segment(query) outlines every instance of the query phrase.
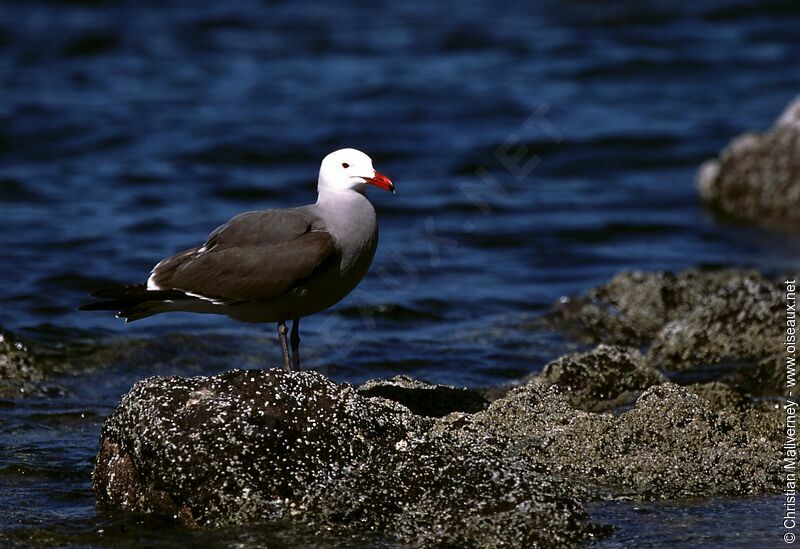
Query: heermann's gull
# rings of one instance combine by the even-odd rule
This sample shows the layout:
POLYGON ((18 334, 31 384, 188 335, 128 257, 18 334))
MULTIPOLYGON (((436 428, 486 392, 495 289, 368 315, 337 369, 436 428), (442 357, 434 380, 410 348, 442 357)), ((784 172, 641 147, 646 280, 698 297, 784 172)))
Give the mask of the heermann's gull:
POLYGON ((117 317, 132 321, 165 312, 181 311, 222 314, 244 322, 277 322, 285 369, 299 368, 299 318, 322 311, 340 301, 358 284, 369 268, 377 246, 378 230, 376 212, 364 193, 368 184, 394 192, 394 186, 390 179, 376 171, 369 156, 355 149, 340 149, 323 158, 318 178, 318 199, 315 204, 294 208, 247 212, 238 215, 212 232, 204 244, 179 253, 158 263, 145 284, 127 285, 94 292, 93 296, 111 300, 84 305, 82 310, 118 310, 117 317), (293 320, 291 336, 292 355, 290 359, 287 341, 286 320, 293 320))

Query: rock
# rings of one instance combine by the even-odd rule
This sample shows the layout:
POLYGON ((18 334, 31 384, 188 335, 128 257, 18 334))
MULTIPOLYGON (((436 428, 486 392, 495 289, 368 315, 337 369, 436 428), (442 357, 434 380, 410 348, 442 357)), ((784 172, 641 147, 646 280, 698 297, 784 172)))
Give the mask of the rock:
POLYGON ((406 376, 397 376, 389 380, 370 380, 357 389, 358 393, 367 397, 381 397, 402 404, 415 414, 430 417, 441 417, 454 412, 461 412, 472 413, 485 409, 489 401, 475 391, 464 388, 459 388, 442 385, 435 385, 416 380, 406 376))
POLYGON ((42 369, 29 349, 27 344, 9 332, 0 330, 0 398, 18 398, 33 394, 39 394, 44 390, 42 384, 45 380, 45 375, 42 369))
POLYGON ((704 202, 724 215, 738 220, 760 226, 796 232, 800 218, 800 96, 789 105, 771 130, 762 135, 747 134, 736 139, 721 153, 718 159, 708 161, 700 167, 697 177, 697 188, 704 202))
MULTIPOLYGON (((505 398, 492 403, 487 410, 469 417, 458 427, 462 437, 480 440, 491 439, 512 456, 524 456, 528 461, 546 464, 576 487, 583 486, 592 498, 665 499, 702 496, 731 496, 773 492, 779 489, 779 463, 774 457, 780 451, 780 441, 763 439, 760 432, 754 433, 745 430, 742 423, 714 411, 707 402, 685 388, 669 383, 652 386, 638 399, 634 408, 619 415, 591 413, 572 409, 564 395, 535 381, 517 389, 505 398)), ((772 426, 773 417, 766 417, 761 422, 772 426)))
POLYGON ((728 418, 730 422, 735 422, 753 440, 759 440, 764 444, 770 444, 779 447, 783 444, 784 429, 784 414, 779 401, 755 400, 749 398, 740 390, 721 382, 716 381, 702 384, 694 384, 686 387, 691 391, 706 401, 713 410, 728 418))
POLYGON ((209 378, 152 377, 135 385, 104 425, 92 482, 100 502, 129 510, 172 515, 187 524, 219 526, 278 518, 301 522, 320 531, 350 533, 371 532, 412 545, 469 545, 496 546, 552 542, 556 546, 573 545, 601 531, 590 523, 579 502, 565 486, 552 482, 546 471, 509 456, 488 444, 458 445, 451 437, 431 435, 435 420, 413 414, 408 408, 383 398, 367 398, 348 385, 338 385, 313 372, 256 371, 235 370, 209 378))
POLYGON ((624 272, 617 275, 609 282, 592 290, 584 296, 562 299, 556 307, 551 319, 559 328, 586 341, 635 346, 649 342, 665 324, 690 312, 709 294, 718 290, 731 280, 741 277, 743 272, 730 269, 711 272, 690 270, 677 274, 666 272, 624 272))
POLYGON ((705 400, 712 409, 718 412, 740 410, 748 406, 751 401, 742 391, 738 390, 723 382, 713 381, 715 382, 693 384, 686 387, 701 398, 705 400))
POLYGON ((656 336, 650 349, 648 357, 652 365, 660 369, 689 370, 730 362, 735 366, 715 377, 734 382, 748 392, 756 394, 781 394, 785 375, 782 362, 783 350, 782 346, 784 325, 780 320, 785 313, 782 290, 778 285, 757 275, 745 275, 729 282, 716 292, 709 295, 692 311, 664 327, 656 336))
POLYGON ((422 423, 405 409, 386 401, 372 401, 358 396, 352 388, 340 387, 315 374, 233 370, 211 378, 152 377, 136 384, 103 427, 101 450, 92 482, 101 501, 144 512, 168 509, 188 522, 204 525, 236 524, 262 517, 283 515, 285 502, 305 487, 355 464, 376 448, 397 443, 422 423))
POLYGON ((86 375, 95 370, 106 367, 120 359, 131 359, 131 352, 148 344, 144 342, 133 340, 108 342, 101 344, 93 341, 81 340, 52 339, 46 344, 40 341, 28 341, 0 327, 0 398, 22 398, 31 396, 42 397, 64 395, 69 392, 63 383, 65 377, 73 377, 77 375, 86 375))
POLYGON ((571 547, 590 537, 600 537, 608 533, 609 529, 589 524, 589 518, 575 496, 544 468, 534 468, 528 461, 504 456, 495 447, 474 441, 465 447, 457 438, 443 435, 410 441, 392 452, 384 452, 374 460, 352 470, 339 481, 323 485, 320 490, 310 491, 302 505, 315 516, 324 518, 322 524, 339 524, 356 531, 391 532, 395 539, 414 547, 571 547))
POLYGON ((621 273, 609 282, 580 297, 562 300, 551 317, 556 326, 585 340, 612 344, 641 345, 650 344, 647 356, 648 365, 656 369, 700 373, 706 382, 716 379, 734 384, 753 395, 774 395, 782 393, 783 375, 783 341, 784 285, 765 278, 755 271, 727 269, 713 272, 690 270, 676 274, 662 272, 646 273, 621 273))
POLYGON ((538 379, 545 385, 555 385, 564 390, 571 405, 582 410, 593 411, 607 411, 635 400, 648 387, 665 382, 666 378, 655 369, 647 365, 641 353, 636 349, 602 344, 588 353, 577 353, 564 356, 546 365, 541 374, 537 376, 531 376, 527 380, 538 379))

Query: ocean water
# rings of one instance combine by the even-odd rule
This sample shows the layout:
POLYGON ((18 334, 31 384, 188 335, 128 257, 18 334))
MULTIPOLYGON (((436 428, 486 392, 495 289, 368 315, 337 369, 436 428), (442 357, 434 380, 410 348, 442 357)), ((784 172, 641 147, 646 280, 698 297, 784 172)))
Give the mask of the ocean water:
MULTIPOLYGON (((242 325, 220 317, 165 315, 126 325, 106 314, 76 312, 89 291, 112 283, 142 281, 160 258, 201 242, 212 229, 242 211, 314 202, 318 163, 327 152, 344 147, 362 148, 397 185, 397 195, 370 193, 380 218, 380 246, 370 274, 350 297, 331 311, 303 321, 304 364, 348 383, 403 373, 437 382, 475 386, 501 383, 540 369, 549 359, 576 348, 576 343, 541 329, 537 321, 561 296, 580 293, 626 269, 683 269, 695 266, 750 266, 771 274, 799 267, 800 240, 718 220, 699 204, 693 182, 698 165, 743 131, 766 129, 800 90, 800 4, 788 1, 712 1, 687 5, 672 3, 542 1, 525 7, 509 2, 298 3, 246 0, 157 3, 95 0, 5 1, 0 7, 0 326, 25 336, 60 369, 50 395, 0 403, 0 543, 91 546, 164 545, 201 538, 142 517, 118 516, 96 509, 88 483, 101 422, 135 381, 153 374, 207 375, 235 367, 269 367, 280 359, 273 326, 242 325)), ((674 515, 711 516, 723 502, 711 501, 644 515, 632 506, 597 510, 598 517, 621 528, 609 546, 629 540, 726 545, 737 541, 735 519, 722 538, 709 537, 709 521, 669 519, 674 515)), ((213 534, 218 545, 276 542, 328 544, 296 529, 267 525, 213 534)), ((777 528, 780 508, 771 497, 735 502, 761 533, 777 528)))

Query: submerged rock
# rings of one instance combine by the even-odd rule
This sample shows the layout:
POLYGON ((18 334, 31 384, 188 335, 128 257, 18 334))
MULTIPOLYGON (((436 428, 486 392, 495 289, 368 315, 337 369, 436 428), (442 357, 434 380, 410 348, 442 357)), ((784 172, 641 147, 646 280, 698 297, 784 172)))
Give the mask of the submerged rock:
MULTIPOLYGON (((106 342, 101 343, 84 339, 68 339, 63 335, 58 339, 53 338, 46 342, 39 340, 28 340, 0 327, 0 398, 18 399, 32 396, 39 397, 60 396, 70 392, 64 379, 78 375, 86 375, 95 370, 105 368, 119 360, 131 358, 131 353, 149 345, 146 341, 130 340, 106 342)), ((157 361, 151 354, 146 360, 150 363, 157 361)))
POLYGON ((297 520, 322 531, 371 532, 416 545, 501 545, 552 542, 556 546, 574 544, 595 532, 579 502, 563 487, 549 482, 547 475, 524 460, 513 459, 489 445, 458 446, 445 437, 429 437, 434 420, 411 413, 408 408, 383 398, 367 398, 348 385, 337 385, 314 372, 233 371, 209 378, 150 378, 137 384, 105 423, 92 484, 100 502, 132 510, 173 515, 185 523, 216 526, 273 518, 297 520))
POLYGON ((697 185, 700 196, 708 205, 727 216, 756 225, 796 232, 800 219, 800 97, 797 97, 786 109, 771 130, 761 135, 750 133, 737 138, 723 150, 718 159, 708 161, 700 167, 697 177, 697 185))
POLYGON ((0 330, 0 398, 17 398, 28 395, 41 393, 43 389, 42 384, 45 380, 45 374, 29 349, 27 344, 9 332, 0 330))
POLYGON ((648 365, 640 352, 633 348, 601 345, 586 353, 576 353, 564 356, 546 365, 540 375, 532 376, 528 380, 539 379, 544 385, 555 385, 564 390, 567 398, 573 407, 588 411, 605 411, 618 407, 634 400, 648 387, 665 382, 666 378, 656 370, 648 365))

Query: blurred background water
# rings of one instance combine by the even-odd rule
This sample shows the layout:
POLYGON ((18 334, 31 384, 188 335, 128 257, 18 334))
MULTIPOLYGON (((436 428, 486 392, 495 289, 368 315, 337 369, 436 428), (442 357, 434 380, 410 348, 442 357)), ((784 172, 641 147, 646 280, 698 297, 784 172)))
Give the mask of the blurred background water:
MULTIPOLYGON (((220 317, 166 315, 126 325, 107 315, 75 312, 90 290, 117 282, 143 281, 158 259, 201 242, 211 230, 240 211, 314 202, 318 163, 327 152, 344 147, 362 148, 396 184, 398 195, 371 193, 381 221, 380 246, 371 272, 355 293, 333 311, 304 321, 305 364, 348 383, 403 373, 437 382, 474 386, 501 383, 529 373, 576 344, 538 328, 537 319, 561 296, 582 292, 624 269, 682 269, 693 266, 747 265, 771 274, 798 267, 799 240, 720 222, 702 208, 693 187, 695 169, 741 131, 767 128, 800 89, 800 3, 786 1, 632 2, 545 1, 526 5, 503 1, 298 3, 243 0, 158 3, 92 0, 4 0, 0 10, 0 326, 20 333, 66 364, 53 395, 0 403, 0 542, 60 545, 123 545, 146 541, 151 546, 198 542, 196 536, 96 510, 88 486, 100 423, 136 380, 154 374, 211 374, 234 367, 269 367, 280 359, 272 326, 240 325, 220 317)), ((214 544, 276 542, 337 544, 271 525, 213 535, 214 544)), ((753 500, 751 514, 765 532, 780 509, 770 498, 753 500)), ((652 517, 619 519, 616 510, 599 514, 628 528, 657 529, 652 517)), ((672 526, 660 534, 665 541, 709 541, 672 526)))

